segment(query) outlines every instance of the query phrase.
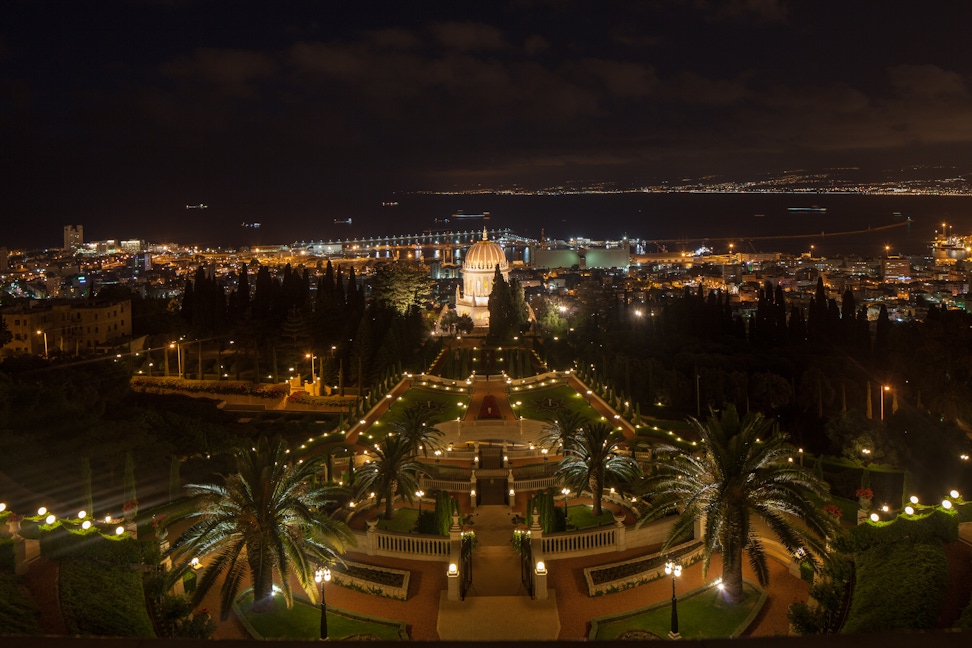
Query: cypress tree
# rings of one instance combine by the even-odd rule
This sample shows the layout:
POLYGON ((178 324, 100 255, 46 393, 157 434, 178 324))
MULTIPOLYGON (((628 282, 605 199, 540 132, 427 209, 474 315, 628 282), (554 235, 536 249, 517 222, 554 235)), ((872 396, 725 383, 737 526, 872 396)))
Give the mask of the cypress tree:
POLYGON ((250 290, 247 265, 244 261, 241 268, 237 291, 237 301, 238 315, 243 318, 250 306, 250 290))
POLYGON ((170 461, 169 486, 169 499, 170 503, 179 499, 182 494, 182 486, 180 472, 180 461, 177 455, 173 454, 170 461))
POLYGON ((82 492, 82 502, 85 510, 90 516, 94 517, 94 509, 92 493, 92 474, 89 457, 81 457, 81 464, 82 492))
POLYGON ((135 468, 134 460, 130 452, 126 452, 123 482, 123 489, 126 505, 130 508, 126 515, 127 521, 134 521, 137 514, 138 506, 136 490, 135 476, 134 472, 135 468))

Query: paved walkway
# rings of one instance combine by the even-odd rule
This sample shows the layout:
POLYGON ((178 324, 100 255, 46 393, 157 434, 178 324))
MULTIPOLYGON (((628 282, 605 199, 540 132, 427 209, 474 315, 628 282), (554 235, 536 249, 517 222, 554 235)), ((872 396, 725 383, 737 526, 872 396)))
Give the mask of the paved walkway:
POLYGON ((556 593, 551 591, 546 600, 532 600, 521 580, 519 555, 512 548, 510 540, 514 526, 508 508, 504 506, 481 506, 473 519, 478 545, 473 554, 473 580, 464 601, 448 601, 445 592, 440 592, 437 628, 441 640, 481 640, 504 641, 555 640, 561 633, 556 593))
POLYGON ((512 597, 495 596, 491 597, 468 597, 463 601, 447 601, 445 591, 440 596, 437 630, 440 640, 534 641, 559 639, 560 625, 555 592, 551 591, 547 600, 531 600, 528 596, 512 597))

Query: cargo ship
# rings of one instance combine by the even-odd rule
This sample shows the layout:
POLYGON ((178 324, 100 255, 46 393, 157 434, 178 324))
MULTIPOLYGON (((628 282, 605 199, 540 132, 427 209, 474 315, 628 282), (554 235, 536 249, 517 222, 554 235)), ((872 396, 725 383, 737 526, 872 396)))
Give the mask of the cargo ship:
POLYGON ((827 213, 827 207, 811 206, 813 207, 789 207, 788 210, 789 212, 798 213, 827 213))

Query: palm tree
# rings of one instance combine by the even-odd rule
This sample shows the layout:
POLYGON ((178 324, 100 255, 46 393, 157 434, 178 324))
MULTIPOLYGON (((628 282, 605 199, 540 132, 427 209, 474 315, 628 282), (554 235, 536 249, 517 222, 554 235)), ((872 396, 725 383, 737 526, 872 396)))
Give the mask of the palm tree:
POLYGON ((556 449, 561 447, 565 450, 571 446, 581 428, 590 422, 589 418, 572 409, 566 408, 560 408, 552 418, 548 419, 548 425, 544 430, 540 442, 542 446, 556 449))
POLYGON ((427 458, 430 449, 435 450, 439 440, 443 435, 442 431, 434 427, 431 411, 420 404, 415 404, 405 409, 390 425, 394 432, 407 439, 413 455, 417 455, 420 447, 427 458))
POLYGON ((421 464, 411 460, 412 448, 410 440, 402 436, 387 436, 374 446, 373 460, 357 471, 358 493, 376 492, 378 505, 385 501, 385 519, 393 519, 395 512, 393 504, 396 490, 411 504, 413 494, 419 487, 419 476, 423 471, 421 464))
POLYGON ((336 561, 348 546, 354 546, 354 539, 346 524, 331 519, 325 510, 341 492, 337 487, 314 483, 313 477, 317 467, 312 461, 294 464, 281 437, 270 440, 262 436, 253 447, 241 449, 235 456, 236 472, 223 478, 223 483, 191 484, 186 487, 198 506, 179 518, 193 521, 192 525, 166 552, 177 560, 171 577, 179 577, 188 569, 193 558, 210 558, 193 594, 194 603, 198 603, 221 577, 221 618, 226 619, 246 573, 251 577, 254 593, 254 611, 266 611, 270 606, 275 571, 287 605, 292 605, 290 575, 295 574, 303 585, 311 583, 316 567, 336 561))
POLYGON ((744 549, 760 583, 764 585, 769 581, 765 552, 750 522, 754 515, 764 522, 791 554, 825 555, 825 539, 834 532, 834 522, 817 503, 828 494, 828 485, 808 470, 789 460, 793 453, 784 436, 773 429, 773 423, 755 412, 740 419, 734 407, 727 407, 717 419, 714 412, 705 425, 692 418, 692 424, 699 436, 704 451, 698 455, 685 454, 673 447, 660 448, 656 455, 657 473, 644 481, 644 488, 653 505, 644 520, 655 519, 674 510, 680 512, 666 545, 690 531, 698 519, 704 526, 704 564, 706 571, 713 551, 721 546, 725 597, 734 604, 743 598, 742 557, 744 549))
POLYGON ((640 471, 636 462, 630 457, 617 454, 618 446, 624 442, 624 435, 609 424, 601 422, 588 422, 576 434, 559 465, 557 475, 561 481, 579 492, 586 487, 591 491, 593 500, 592 515, 596 517, 602 514, 601 500, 606 479, 619 484, 630 482, 638 476, 640 471))

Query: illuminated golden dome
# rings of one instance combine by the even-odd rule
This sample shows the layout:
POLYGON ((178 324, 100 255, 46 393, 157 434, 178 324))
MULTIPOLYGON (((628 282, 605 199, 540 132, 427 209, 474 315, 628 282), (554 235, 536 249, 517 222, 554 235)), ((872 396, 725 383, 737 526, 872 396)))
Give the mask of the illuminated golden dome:
POLYGON ((503 250, 499 245, 488 240, 486 230, 484 226, 482 240, 478 241, 469 248, 463 264, 463 271, 494 271, 497 265, 504 274, 508 271, 509 265, 503 250))

